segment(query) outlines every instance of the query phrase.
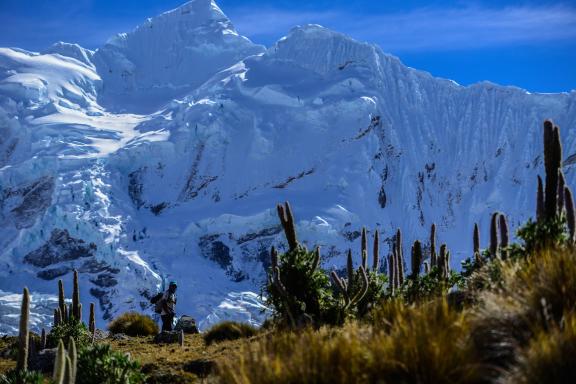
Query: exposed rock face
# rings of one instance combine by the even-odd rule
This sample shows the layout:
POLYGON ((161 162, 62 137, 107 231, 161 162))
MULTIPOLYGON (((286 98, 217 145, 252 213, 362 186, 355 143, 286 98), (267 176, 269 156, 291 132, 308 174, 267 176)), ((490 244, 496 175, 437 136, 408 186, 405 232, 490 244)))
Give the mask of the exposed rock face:
MULTIPOLYGON (((85 240, 72 238, 67 230, 54 229, 49 240, 44 245, 28 254, 24 258, 24 262, 42 268, 65 261, 77 260, 81 258, 93 257, 97 249, 96 243, 86 244, 85 240)), ((61 269, 49 274, 62 275, 67 272, 61 273, 61 269)))
POLYGON ((52 197, 55 185, 53 176, 46 176, 29 183, 14 187, 9 187, 0 191, 0 212, 8 219, 13 222, 17 229, 23 229, 32 226, 37 218, 41 216, 52 203, 52 197))

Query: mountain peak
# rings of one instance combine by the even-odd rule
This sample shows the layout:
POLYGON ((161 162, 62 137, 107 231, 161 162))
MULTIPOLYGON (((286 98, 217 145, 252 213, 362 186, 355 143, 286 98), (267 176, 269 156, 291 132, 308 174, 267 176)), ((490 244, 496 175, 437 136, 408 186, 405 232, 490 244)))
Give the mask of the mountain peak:
POLYGON ((239 35, 228 18, 212 0, 193 0, 179 7, 147 20, 131 32, 117 35, 95 53, 94 61, 104 82, 104 93, 101 99, 102 104, 112 109, 139 112, 149 112, 160 107, 171 99, 181 97, 203 83, 216 73, 251 55, 263 52, 265 48, 255 44, 245 37, 239 35))

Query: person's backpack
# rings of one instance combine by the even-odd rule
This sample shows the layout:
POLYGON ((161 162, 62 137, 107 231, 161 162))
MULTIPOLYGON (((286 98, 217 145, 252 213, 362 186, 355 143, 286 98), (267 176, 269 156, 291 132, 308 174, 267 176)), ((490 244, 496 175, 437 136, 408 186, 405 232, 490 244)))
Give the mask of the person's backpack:
POLYGON ((154 309, 155 313, 159 314, 162 312, 163 306, 163 302, 164 302, 163 298, 164 294, 161 292, 157 294, 150 299, 150 302, 155 305, 154 309))

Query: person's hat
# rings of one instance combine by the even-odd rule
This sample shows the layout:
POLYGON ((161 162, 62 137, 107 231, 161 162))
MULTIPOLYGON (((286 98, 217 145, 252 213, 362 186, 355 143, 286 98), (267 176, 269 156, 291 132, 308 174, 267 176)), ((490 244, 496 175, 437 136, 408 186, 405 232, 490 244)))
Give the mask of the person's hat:
POLYGON ((177 286, 177 282, 175 281, 170 281, 169 286, 177 286))

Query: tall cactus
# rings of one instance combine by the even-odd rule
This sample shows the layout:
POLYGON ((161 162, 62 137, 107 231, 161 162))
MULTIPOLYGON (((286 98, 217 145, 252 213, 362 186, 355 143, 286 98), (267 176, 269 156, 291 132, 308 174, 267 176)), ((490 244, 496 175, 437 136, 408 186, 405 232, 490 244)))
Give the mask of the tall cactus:
POLYGON ((47 345, 47 337, 46 333, 45 328, 42 328, 41 333, 40 349, 42 350, 46 349, 47 345))
POLYGON ((554 126, 553 122, 547 119, 544 123, 544 159, 546 176, 545 185, 545 198, 544 202, 545 214, 546 219, 549 220, 553 219, 557 214, 558 206, 557 202, 558 194, 558 186, 559 172, 561 168, 562 154, 562 148, 560 140, 560 136, 558 127, 554 126))
POLYGON ((361 231, 361 255, 368 252, 368 251, 367 232, 365 227, 363 227, 361 231))
POLYGON ((373 251, 373 270, 378 272, 379 268, 379 231, 375 230, 374 236, 373 251))
POLYGON ((490 252, 491 258, 496 259, 498 256, 498 222, 499 212, 494 212, 491 219, 490 232, 490 252))
POLYGON ((72 308, 72 312, 71 317, 72 317, 77 321, 81 321, 80 299, 79 284, 78 271, 75 269, 73 272, 73 285, 72 308))
POLYGON ((68 348, 68 357, 70 361, 70 369, 69 383, 75 383, 77 374, 77 361, 78 359, 77 354, 77 350, 76 345, 74 340, 71 336, 69 339, 68 348))
POLYGON ((396 240, 395 244, 396 248, 396 253, 398 273, 398 281, 400 287, 404 282, 404 259, 403 255, 402 236, 401 231, 402 230, 398 229, 396 235, 396 240))
POLYGON ((66 313, 67 313, 65 299, 65 295, 63 281, 59 278, 58 285, 58 300, 61 319, 61 322, 67 322, 66 313))
POLYGON ((294 220, 290 205, 287 201, 284 206, 278 203, 277 207, 278 215, 280 219, 282 227, 283 227, 288 244, 291 251, 295 250, 298 246, 298 244, 295 227, 294 220))
POLYGON ((436 226, 434 223, 431 225, 430 244, 430 261, 431 265, 429 266, 433 267, 437 265, 436 243, 436 226))
POLYGON ((28 288, 24 288, 22 298, 20 319, 19 328, 19 344, 17 364, 17 371, 22 372, 27 371, 28 363, 29 341, 29 330, 28 326, 29 322, 30 306, 30 297, 28 288))
POLYGON ((95 320, 95 305, 92 301, 92 303, 90 303, 89 325, 89 331, 93 336, 94 334, 96 329, 95 320))
POLYGON ((538 174, 537 179, 537 194, 536 215, 537 221, 540 222, 545 219, 545 212, 544 195, 544 191, 542 179, 538 174))
POLYGON ((440 274, 442 278, 447 278, 450 272, 450 253, 447 248, 447 244, 442 244, 440 248, 440 253, 438 257, 438 267, 440 271, 440 274))
POLYGON ((63 384, 64 382, 66 366, 66 357, 64 345, 60 338, 58 345, 54 364, 53 375, 53 381, 57 384, 63 384))
POLYGON ((559 216, 561 216, 564 210, 565 206, 565 196, 564 189, 566 184, 564 175, 562 171, 563 170, 559 170, 558 189, 558 203, 557 201, 558 207, 557 211, 559 216))
POLYGON ((480 252, 480 238, 479 227, 477 223, 474 224, 473 239, 473 253, 475 254, 480 252))
POLYGON ((420 241, 416 240, 413 245, 412 247, 411 258, 411 266, 412 270, 411 277, 412 279, 416 279, 419 276, 422 260, 423 262, 422 249, 420 241))
MULTIPOLYGON (((364 266, 360 266, 358 272, 360 276, 360 281, 361 285, 356 290, 356 285, 352 284, 353 280, 346 282, 338 276, 336 272, 332 270, 331 277, 343 295, 345 302, 344 309, 347 309, 355 305, 363 299, 367 292, 368 288, 368 278, 364 266)), ((348 274, 350 275, 350 271, 348 274)))
POLYGON ((395 259, 394 254, 389 254, 388 257, 388 274, 389 286, 389 290, 392 295, 395 293, 396 283, 396 278, 397 272, 396 274, 395 259))
POLYGON ((565 193, 565 197, 564 199, 565 203, 567 223, 569 232, 569 242, 574 244, 576 229, 576 214, 574 206, 574 202, 572 193, 569 187, 566 185, 564 189, 565 193))
POLYGON ((500 240, 500 252, 502 259, 506 259, 508 255, 506 248, 509 246, 509 231, 507 222, 506 217, 503 213, 499 217, 500 240))

